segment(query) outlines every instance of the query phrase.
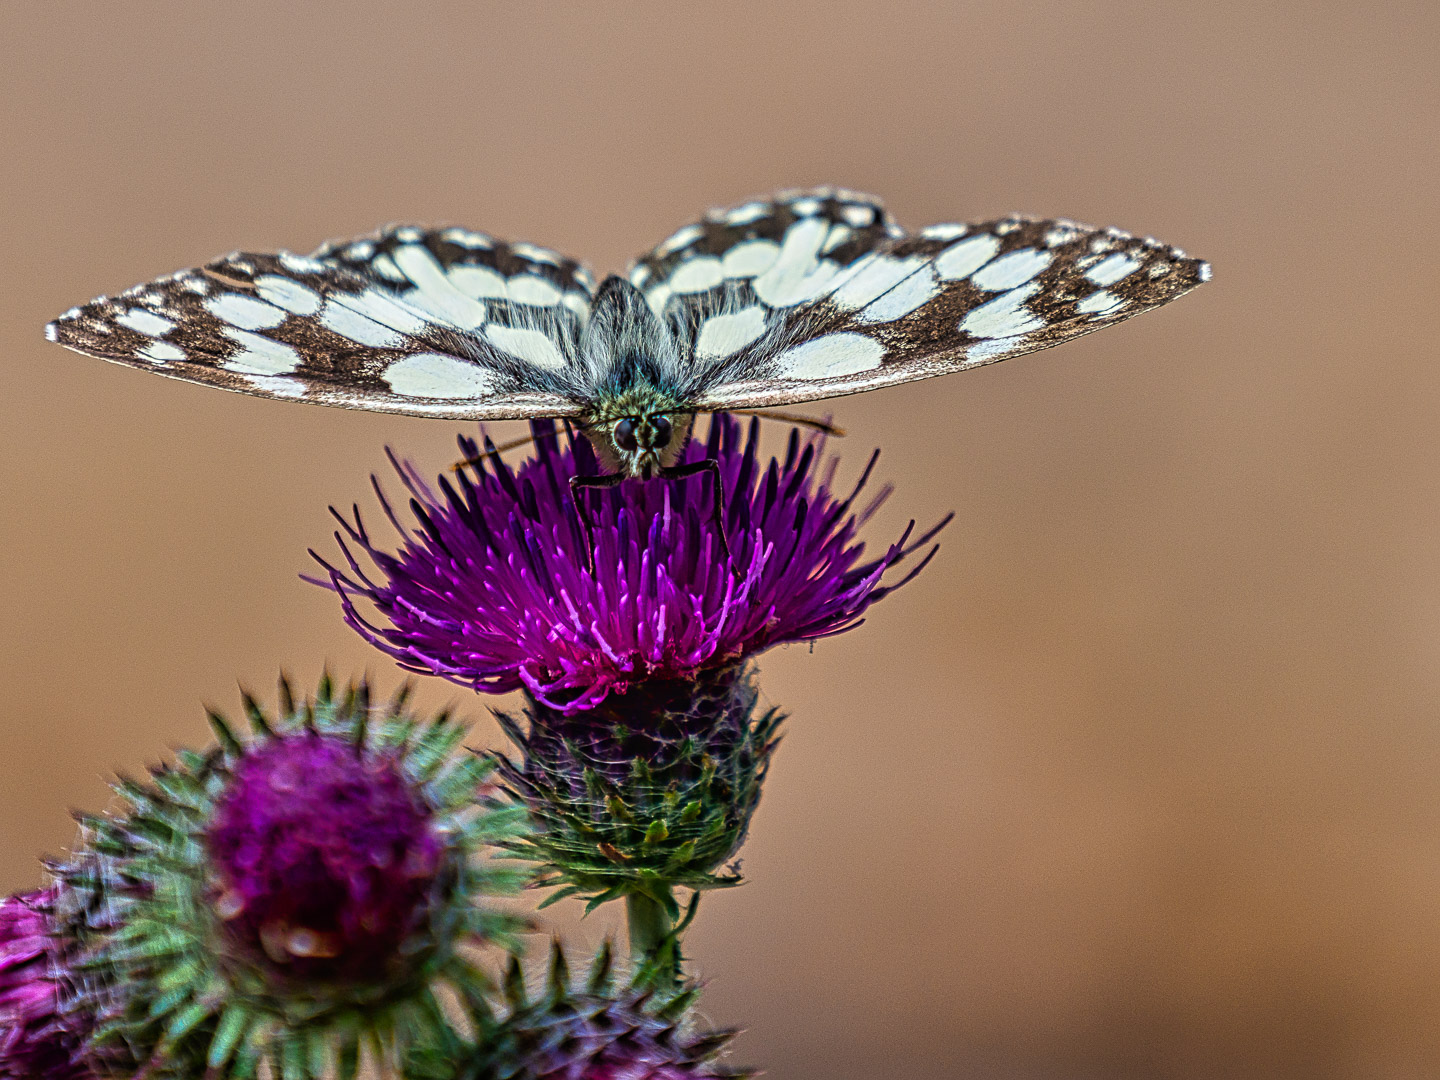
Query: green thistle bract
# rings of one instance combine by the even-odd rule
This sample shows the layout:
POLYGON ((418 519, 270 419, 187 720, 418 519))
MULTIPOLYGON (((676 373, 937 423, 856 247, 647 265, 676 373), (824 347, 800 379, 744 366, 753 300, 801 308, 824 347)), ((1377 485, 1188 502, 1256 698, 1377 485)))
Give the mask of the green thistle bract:
POLYGON ((51 867, 58 880, 57 926, 76 949, 79 976, 73 1010, 95 1017, 90 1056, 105 1072, 154 1076, 255 1077, 264 1061, 275 1080, 355 1076, 363 1053, 390 1067, 410 1045, 439 1039, 450 1024, 438 1000, 448 989, 473 1014, 483 1011, 487 979, 463 954, 468 946, 489 940, 513 948, 521 920, 484 905, 484 899, 516 891, 524 877, 484 851, 515 840, 524 827, 524 811, 495 801, 488 761, 457 750, 467 730, 444 714, 426 722, 405 711, 406 690, 386 709, 373 710, 363 682, 336 696, 327 676, 316 698, 297 707, 282 678, 280 716, 271 718, 247 695, 245 705, 253 735, 247 743, 218 713, 209 716, 220 742, 204 753, 180 751, 173 765, 153 768, 147 783, 123 779, 114 786, 124 805, 113 814, 82 817, 81 843, 74 859, 51 867))
POLYGON ((410 1054, 405 1073, 409 1080, 711 1080, 752 1076, 754 1071, 721 1066, 717 1061, 737 1032, 733 1029, 701 1031, 696 1028, 693 1008, 700 989, 693 983, 665 994, 657 990, 642 970, 626 988, 616 991, 612 952, 608 943, 600 950, 583 985, 571 983, 563 950, 557 941, 553 946, 544 991, 533 999, 527 991, 519 963, 513 958, 504 984, 505 1015, 482 1025, 480 1040, 471 1044, 449 1033, 442 1040, 410 1054))
POLYGON ((756 716, 757 690, 753 663, 742 662, 698 672, 694 679, 643 681, 583 712, 563 713, 529 697, 525 728, 514 716, 499 715, 501 725, 523 753, 519 761, 498 757, 503 782, 531 809, 537 831, 511 845, 518 856, 542 863, 539 884, 561 886, 545 903, 577 895, 589 898, 591 907, 628 894, 646 895, 678 915, 670 895, 676 885, 699 890, 738 884, 739 871, 723 866, 739 850, 760 797, 762 784, 776 745, 782 715, 772 708, 756 716))

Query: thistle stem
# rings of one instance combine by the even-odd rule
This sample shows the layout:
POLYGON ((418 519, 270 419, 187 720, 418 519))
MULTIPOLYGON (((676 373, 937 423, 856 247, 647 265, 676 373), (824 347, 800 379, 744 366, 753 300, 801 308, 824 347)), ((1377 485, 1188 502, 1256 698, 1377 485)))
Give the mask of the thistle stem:
POLYGON ((663 905, 649 896, 631 892, 626 897, 629 938, 632 955, 638 959, 653 953, 671 933, 672 923, 663 905))
MULTIPOLYGON (((632 962, 637 966, 658 960, 658 954, 674 933, 674 927, 665 905, 649 896, 633 892, 626 895, 627 918, 632 962)), ((678 981, 678 943, 670 971, 666 973, 672 983, 678 981)))

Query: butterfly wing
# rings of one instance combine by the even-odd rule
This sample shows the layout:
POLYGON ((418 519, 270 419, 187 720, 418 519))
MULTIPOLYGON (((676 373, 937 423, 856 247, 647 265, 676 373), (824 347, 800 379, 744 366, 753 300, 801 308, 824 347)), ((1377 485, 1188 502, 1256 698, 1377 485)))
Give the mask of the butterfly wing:
POLYGON ((689 350, 687 392, 701 409, 752 408, 834 397, 975 367, 1062 343, 1170 301, 1209 279, 1209 266, 1157 241, 1062 221, 1010 217, 976 225, 936 225, 909 235, 889 221, 876 198, 818 188, 712 213, 705 222, 681 230, 637 263, 631 275, 689 350))
POLYGON ((238 253, 75 308, 46 327, 47 337, 84 354, 234 391, 370 411, 462 418, 499 418, 574 415, 584 384, 577 346, 594 290, 594 279, 574 261, 533 245, 508 244, 468 230, 393 226, 366 237, 327 244, 310 255, 238 253))

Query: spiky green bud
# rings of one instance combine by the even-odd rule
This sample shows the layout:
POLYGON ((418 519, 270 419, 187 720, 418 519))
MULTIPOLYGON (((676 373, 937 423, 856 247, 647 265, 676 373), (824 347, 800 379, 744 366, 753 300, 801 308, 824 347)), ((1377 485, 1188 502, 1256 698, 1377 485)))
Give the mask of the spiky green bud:
POLYGON ((593 709, 566 713, 529 698, 525 725, 511 715, 500 715, 500 723, 522 753, 518 760, 499 758, 501 778, 529 808, 538 829, 513 847, 518 855, 542 864, 540 883, 561 886, 546 903, 577 894, 597 903, 637 893, 674 907, 669 898, 675 886, 701 890, 738 884, 738 870, 725 866, 743 843, 777 740, 782 715, 773 708, 756 717, 758 693, 752 663, 698 671, 694 678, 636 682, 624 693, 612 693, 593 709))
POLYGON ((473 1043, 450 1034, 442 1041, 419 1048, 406 1061, 407 1080, 714 1080, 752 1076, 754 1071, 723 1066, 718 1061, 737 1032, 733 1030, 700 1030, 693 1014, 699 988, 692 983, 662 994, 641 973, 617 991, 612 952, 608 942, 596 957, 584 982, 572 982, 563 950, 557 941, 552 947, 548 972, 540 993, 530 995, 518 960, 512 959, 503 988, 505 1013, 484 1026, 473 1043))
POLYGON ((447 989, 474 1013, 483 1012, 487 979, 463 954, 468 946, 490 940, 513 948, 520 920, 485 903, 488 898, 515 891, 523 877, 485 851, 516 840, 524 829, 523 810, 494 801, 489 762, 458 749, 467 729, 443 715, 426 722, 405 711, 401 695, 389 708, 372 710, 363 682, 337 696, 327 676, 316 698, 298 706, 282 679, 281 714, 270 717, 247 695, 248 742, 219 714, 210 714, 219 742, 201 754, 181 750, 173 765, 154 768, 145 782, 122 780, 114 786, 124 805, 110 815, 84 817, 77 855, 53 868, 59 884, 58 928, 73 941, 82 975, 74 1008, 97 1018, 89 1051, 110 1072, 144 1069, 147 1076, 253 1078, 265 1063, 275 1080, 355 1076, 365 1054, 391 1068, 407 1046, 440 1038, 450 1023, 438 1002, 447 989))

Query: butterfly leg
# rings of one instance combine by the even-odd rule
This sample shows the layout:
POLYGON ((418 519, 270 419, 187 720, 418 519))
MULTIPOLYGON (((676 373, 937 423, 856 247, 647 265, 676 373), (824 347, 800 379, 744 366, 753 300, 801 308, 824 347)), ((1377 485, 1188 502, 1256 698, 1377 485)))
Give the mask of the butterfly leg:
POLYGON ((732 575, 738 582, 740 575, 740 570, 731 555, 725 528, 723 508, 724 500, 724 489, 718 461, 711 457, 703 460, 682 465, 661 468, 658 475, 667 479, 682 479, 707 472, 711 475, 713 482, 712 522, 719 539, 721 549, 730 567, 732 575))
POLYGON ((584 476, 572 476, 569 481, 572 498, 585 535, 586 545, 586 571, 593 573, 595 564, 595 558, 593 528, 587 501, 580 496, 582 491, 615 487, 625 479, 621 473, 584 476))

